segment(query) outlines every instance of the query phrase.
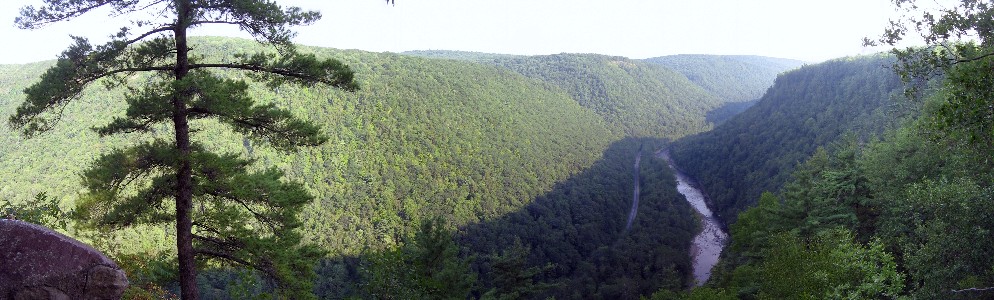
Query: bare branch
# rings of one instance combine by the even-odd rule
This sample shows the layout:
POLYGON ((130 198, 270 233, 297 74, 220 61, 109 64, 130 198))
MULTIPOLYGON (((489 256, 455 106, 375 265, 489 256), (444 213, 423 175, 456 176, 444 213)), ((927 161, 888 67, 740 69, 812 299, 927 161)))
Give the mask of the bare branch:
POLYGON ((235 202, 239 204, 254 216, 258 220, 262 223, 267 225, 274 233, 279 232, 278 228, 276 227, 276 223, 273 219, 266 216, 256 211, 247 203, 241 199, 230 195, 224 194, 214 191, 207 191, 206 194, 230 200, 235 202))
POLYGON ((175 67, 169 66, 154 66, 150 67, 144 67, 122 68, 108 71, 88 77, 84 80, 87 82, 92 82, 105 77, 119 73, 132 72, 157 71, 171 71, 175 69, 175 67))
POLYGON ((971 62, 983 59, 987 57, 989 57, 994 56, 994 52, 988 52, 990 53, 985 53, 985 54, 970 58, 966 58, 956 59, 955 63, 964 63, 971 62))
POLYGON ((244 26, 244 22, 228 21, 212 20, 214 21, 199 21, 191 22, 191 26, 210 24, 218 24, 237 25, 244 26))
POLYGON ((169 25, 171 26, 166 26, 157 28, 149 31, 137 37, 132 39, 125 42, 126 45, 130 45, 142 40, 143 39, 156 33, 158 33, 167 31, 171 31, 175 29, 175 25, 169 25))
POLYGON ((295 72, 291 69, 273 68, 255 64, 241 64, 219 63, 215 63, 211 64, 191 64, 190 69, 214 68, 238 69, 259 72, 265 72, 285 76, 297 78, 308 78, 307 74, 300 72, 295 72))

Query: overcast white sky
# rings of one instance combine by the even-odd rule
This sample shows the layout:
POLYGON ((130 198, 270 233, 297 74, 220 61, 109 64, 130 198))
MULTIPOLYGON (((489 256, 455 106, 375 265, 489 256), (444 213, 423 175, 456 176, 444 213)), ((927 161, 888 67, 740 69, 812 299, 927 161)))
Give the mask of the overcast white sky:
MULTIPOLYGON (((510 54, 595 53, 641 58, 678 54, 746 54, 798 59, 815 62, 837 57, 876 52, 886 49, 867 49, 861 46, 862 37, 877 37, 889 20, 898 16, 888 0, 454 0, 396 0, 396 5, 388 5, 382 0, 276 0, 281 4, 321 11, 325 18, 313 25, 298 28, 299 36, 294 40, 300 44, 348 49, 399 52, 409 50, 460 50, 510 54)), ((19 8, 26 5, 40 5, 42 0, 1 0, 0 5, 0 37, 5 43, 0 49, 0 63, 22 63, 53 59, 70 44, 69 34, 85 36, 96 42, 127 24, 125 19, 108 17, 108 10, 95 11, 76 19, 32 31, 17 29, 13 24, 19 8)), ((200 35, 232 35, 237 33, 231 27, 193 32, 200 35)))

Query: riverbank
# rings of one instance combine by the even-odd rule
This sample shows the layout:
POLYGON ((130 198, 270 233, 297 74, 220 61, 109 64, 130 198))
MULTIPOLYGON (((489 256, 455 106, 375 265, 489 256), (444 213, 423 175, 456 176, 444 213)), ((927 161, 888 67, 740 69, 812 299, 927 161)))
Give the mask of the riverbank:
POLYGON ((721 223, 707 206, 703 192, 696 188, 691 178, 678 170, 670 158, 667 151, 662 151, 656 154, 666 161, 676 177, 678 192, 684 195, 689 204, 694 208, 701 223, 701 230, 695 237, 690 248, 694 275, 697 286, 703 285, 710 277, 712 269, 717 263, 728 238, 728 234, 721 228, 721 223))

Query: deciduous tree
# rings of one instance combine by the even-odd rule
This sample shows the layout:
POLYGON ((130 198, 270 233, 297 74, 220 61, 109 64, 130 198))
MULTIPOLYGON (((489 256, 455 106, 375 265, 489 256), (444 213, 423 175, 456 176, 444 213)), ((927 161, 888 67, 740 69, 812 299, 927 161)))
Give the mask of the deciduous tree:
POLYGON ((880 36, 874 39, 864 38, 864 45, 887 45, 894 46, 916 33, 926 43, 927 47, 911 47, 903 49, 896 48, 892 51, 901 61, 898 71, 906 79, 917 79, 941 73, 945 69, 959 63, 970 62, 994 55, 994 4, 987 0, 958 0, 955 6, 941 6, 930 8, 936 5, 930 1, 908 0, 892 0, 897 10, 904 14, 901 18, 891 21, 880 36), (971 39, 975 42, 962 43, 971 39))

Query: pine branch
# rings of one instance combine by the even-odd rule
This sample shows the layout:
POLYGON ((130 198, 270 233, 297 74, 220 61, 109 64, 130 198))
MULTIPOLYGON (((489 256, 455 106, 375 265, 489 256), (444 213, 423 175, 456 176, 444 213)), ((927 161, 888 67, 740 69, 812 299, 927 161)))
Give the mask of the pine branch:
POLYGON ((102 78, 120 73, 131 72, 163 71, 171 71, 176 68, 172 66, 153 66, 151 67, 133 67, 116 69, 97 74, 83 79, 83 81, 89 83, 98 80, 102 78))
POLYGON ((190 69, 218 68, 235 69, 257 72, 262 72, 292 78, 302 82, 309 83, 311 82, 328 84, 340 88, 350 91, 358 89, 352 83, 351 70, 346 69, 344 72, 336 72, 332 74, 321 74, 309 73, 299 68, 265 65, 258 63, 209 63, 207 64, 191 64, 190 69))
POLYGON ((278 223, 271 218, 259 212, 254 209, 247 203, 241 199, 228 194, 217 191, 207 191, 206 194, 213 196, 230 200, 237 203, 247 210, 250 213, 258 220, 262 223, 267 225, 271 229, 274 234, 279 232, 276 223, 278 223))
POLYGON ((19 29, 37 29, 52 23, 68 20, 86 13, 92 10, 113 2, 119 2, 114 0, 100 0, 88 6, 75 7, 67 10, 55 9, 57 7, 43 7, 36 9, 32 6, 25 6, 20 9, 20 15, 14 19, 19 29), (55 10, 54 14, 51 10, 55 10))
MULTIPOLYGON (((208 250, 204 249, 195 249, 196 254, 201 255, 205 255, 226 260, 232 261, 245 266, 258 269, 254 264, 245 260, 229 254, 221 252, 208 250)), ((270 272, 264 271, 268 274, 270 272)), ((194 237, 197 238, 196 234, 194 237)))

